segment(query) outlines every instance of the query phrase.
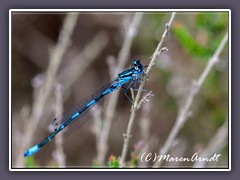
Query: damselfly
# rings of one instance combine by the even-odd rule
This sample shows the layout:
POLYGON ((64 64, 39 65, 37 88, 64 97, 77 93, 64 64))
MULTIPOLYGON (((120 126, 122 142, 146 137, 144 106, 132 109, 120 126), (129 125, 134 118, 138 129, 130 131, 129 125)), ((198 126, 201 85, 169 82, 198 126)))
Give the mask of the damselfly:
POLYGON ((41 142, 38 144, 28 149, 24 154, 25 158, 39 151, 44 145, 50 141, 62 130, 70 123, 80 117, 83 113, 84 112, 97 102, 106 95, 116 90, 120 87, 122 87, 125 89, 124 94, 126 95, 127 91, 134 85, 135 87, 136 83, 136 82, 140 81, 141 76, 144 72, 144 68, 140 61, 141 60, 136 59, 132 62, 134 66, 118 74, 116 78, 111 82, 108 84, 104 86, 82 103, 78 106, 72 112, 65 116, 61 119, 61 122, 54 132, 52 133, 41 142), (128 87, 124 87, 127 83, 128 87))

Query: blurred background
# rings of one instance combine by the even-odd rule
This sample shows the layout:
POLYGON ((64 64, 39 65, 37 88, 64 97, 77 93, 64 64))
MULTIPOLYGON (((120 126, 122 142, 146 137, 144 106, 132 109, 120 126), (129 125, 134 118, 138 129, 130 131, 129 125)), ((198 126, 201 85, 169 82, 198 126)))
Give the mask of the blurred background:
MULTIPOLYGON (((12 167, 105 167, 116 158, 120 157, 123 145, 123 135, 126 131, 131 109, 131 104, 121 91, 114 107, 109 106, 111 99, 119 95, 115 92, 106 97, 83 118, 87 121, 82 125, 74 124, 55 139, 49 143, 33 156, 27 158, 23 158, 24 151, 41 141, 50 134, 49 126, 58 112, 64 114, 70 110, 82 100, 95 92, 104 85, 112 80, 116 74, 131 66, 134 58, 141 59, 142 64, 147 65, 157 46, 165 29, 165 25, 171 17, 171 13, 145 13, 141 16, 137 16, 133 13, 98 12, 73 13, 76 15, 69 15, 62 13, 12 12, 11 23, 11 34, 12 104, 12 167), (108 132, 107 139, 103 144, 103 132, 108 132), (106 131, 105 122, 110 122, 110 129, 106 131), (104 145, 105 149, 100 148, 104 145)), ((149 101, 144 103, 137 112, 126 160, 126 164, 132 167, 149 167, 154 163, 139 163, 139 156, 143 151, 152 152, 158 152, 164 144, 170 133, 180 109, 185 102, 191 88, 192 82, 200 76, 208 61, 214 53, 228 29, 228 13, 220 12, 177 12, 171 28, 163 45, 169 50, 160 54, 146 84, 145 89, 151 90, 155 96, 149 97, 149 101)), ((228 46, 226 46, 220 56, 220 62, 213 68, 195 99, 191 108, 191 115, 178 134, 169 152, 173 156, 191 157, 195 152, 202 153, 206 147, 227 119, 228 109, 228 46)), ((221 157, 218 162, 208 163, 204 166, 215 167, 228 167, 228 139, 218 139, 224 145, 215 153, 221 153, 221 157)), ((192 167, 194 162, 164 162, 162 167, 192 167)))

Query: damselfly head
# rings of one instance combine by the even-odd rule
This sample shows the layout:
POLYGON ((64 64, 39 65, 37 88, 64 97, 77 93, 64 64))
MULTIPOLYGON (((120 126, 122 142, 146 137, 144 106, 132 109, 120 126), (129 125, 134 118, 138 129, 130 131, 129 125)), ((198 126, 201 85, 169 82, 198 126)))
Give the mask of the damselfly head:
POLYGON ((138 66, 138 64, 141 64, 139 59, 134 59, 133 64, 135 65, 133 66, 138 66))
POLYGON ((134 59, 134 62, 133 63, 135 67, 135 69, 140 75, 142 73, 144 68, 143 67, 139 59, 134 59))

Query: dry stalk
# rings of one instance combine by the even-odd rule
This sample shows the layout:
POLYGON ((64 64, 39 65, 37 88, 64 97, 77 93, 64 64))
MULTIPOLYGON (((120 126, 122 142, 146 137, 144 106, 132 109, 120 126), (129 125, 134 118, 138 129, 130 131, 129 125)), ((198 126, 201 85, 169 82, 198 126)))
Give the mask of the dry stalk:
MULTIPOLYGON (((224 123, 218 130, 214 137, 210 140, 206 148, 205 149, 199 156, 203 158, 210 158, 214 153, 218 153, 225 147, 227 143, 228 133, 228 118, 227 118, 224 123)), ((204 168, 206 161, 196 161, 193 166, 193 168, 204 168)))
POLYGON ((166 48, 162 48, 163 43, 169 31, 171 25, 176 13, 174 12, 173 12, 169 21, 166 25, 165 31, 164 32, 156 49, 151 59, 147 69, 145 73, 143 81, 141 83, 137 94, 135 100, 133 107, 133 108, 129 121, 126 134, 125 135, 124 139, 124 143, 121 156, 120 165, 122 168, 124 165, 125 161, 129 144, 129 140, 131 136, 132 129, 134 122, 135 117, 137 108, 137 106, 139 103, 143 87, 148 76, 157 58, 162 51, 166 50, 166 48))
POLYGON ((47 100, 52 91, 53 87, 55 81, 58 68, 61 62, 63 56, 65 52, 69 45, 70 39, 71 36, 76 25, 78 14, 74 13, 69 13, 64 20, 61 32, 60 33, 57 44, 53 50, 50 55, 49 65, 46 72, 46 77, 45 82, 37 95, 34 102, 33 103, 32 112, 29 118, 29 122, 26 126, 25 132, 23 136, 23 141, 16 156, 16 163, 15 163, 17 167, 23 167, 24 165, 24 155, 23 157, 24 152, 30 145, 34 136, 33 134, 34 134, 44 111, 44 108, 47 100))
MULTIPOLYGON (((191 113, 190 109, 193 103, 193 101, 195 97, 199 91, 202 86, 202 85, 210 71, 211 71, 214 65, 219 62, 219 56, 223 49, 228 39, 228 32, 227 32, 221 42, 217 49, 213 55, 209 60, 204 70, 197 81, 194 81, 188 97, 187 96, 186 102, 183 106, 179 111, 178 116, 174 125, 163 147, 159 150, 159 154, 167 154, 175 138, 180 130, 186 122, 188 118, 191 113)), ((158 167, 161 165, 162 161, 156 161, 153 167, 158 167)))
MULTIPOLYGON (((63 133, 59 133, 59 135, 55 137, 55 141, 56 149, 53 155, 57 162, 59 168, 65 168, 66 164, 66 157, 64 153, 63 142, 63 133)), ((63 113, 63 101, 62 86, 61 84, 57 84, 55 88, 55 95, 56 101, 55 112, 56 116, 54 117, 62 117, 63 113)))
MULTIPOLYGON (((109 94, 109 100, 106 107, 105 119, 102 130, 100 135, 100 139, 99 145, 97 148, 97 161, 100 165, 104 165, 104 161, 105 161, 108 148, 108 143, 107 143, 113 117, 115 113, 117 103, 119 95, 119 91, 118 91, 113 94, 109 94)), ((135 13, 135 14, 129 27, 126 33, 124 41, 121 49, 118 55, 117 62, 118 62, 114 76, 115 77, 117 72, 123 70, 124 66, 128 62, 128 58, 133 39, 135 36, 142 17, 143 13, 135 13)))

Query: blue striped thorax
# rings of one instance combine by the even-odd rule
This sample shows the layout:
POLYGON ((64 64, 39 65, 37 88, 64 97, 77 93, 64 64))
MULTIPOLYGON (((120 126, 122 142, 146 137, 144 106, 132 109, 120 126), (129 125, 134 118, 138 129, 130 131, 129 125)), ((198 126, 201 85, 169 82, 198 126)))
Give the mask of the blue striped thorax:
POLYGON ((118 75, 119 78, 122 79, 129 79, 135 76, 137 76, 143 74, 144 70, 144 69, 140 61, 141 60, 135 59, 133 63, 134 67, 131 68, 126 70, 119 74, 118 75))

